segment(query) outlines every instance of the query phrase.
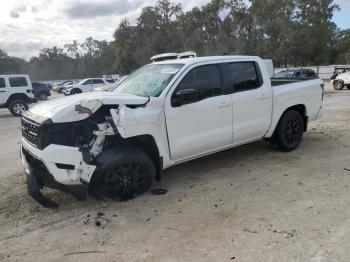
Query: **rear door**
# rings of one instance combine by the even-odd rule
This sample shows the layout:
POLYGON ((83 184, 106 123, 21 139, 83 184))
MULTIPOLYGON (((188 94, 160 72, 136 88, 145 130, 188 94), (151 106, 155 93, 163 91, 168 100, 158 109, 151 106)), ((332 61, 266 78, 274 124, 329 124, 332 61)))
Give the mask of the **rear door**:
POLYGON ((9 95, 16 93, 21 93, 25 94, 29 97, 33 97, 32 91, 32 87, 30 81, 27 77, 23 76, 16 76, 12 77, 9 77, 8 79, 9 83, 9 87, 8 92, 9 90, 9 95))
POLYGON ((179 160, 200 155, 232 144, 232 99, 230 94, 225 93, 223 72, 220 65, 216 64, 208 64, 204 65, 196 66, 188 70, 182 80, 178 80, 176 89, 167 96, 165 107, 166 122, 171 156, 172 160, 179 160), (178 92, 192 91, 197 90, 199 94, 198 98, 186 104, 178 105, 176 102, 178 92))
POLYGON ((0 77, 0 105, 3 104, 5 104, 8 96, 8 89, 6 83, 6 81, 4 77, 0 77))
POLYGON ((272 92, 270 83, 264 83, 261 71, 258 63, 253 61, 247 61, 243 62, 235 62, 227 64, 232 83, 233 91, 232 97, 233 103, 233 140, 235 144, 242 143, 264 137, 271 123, 272 105, 272 92))

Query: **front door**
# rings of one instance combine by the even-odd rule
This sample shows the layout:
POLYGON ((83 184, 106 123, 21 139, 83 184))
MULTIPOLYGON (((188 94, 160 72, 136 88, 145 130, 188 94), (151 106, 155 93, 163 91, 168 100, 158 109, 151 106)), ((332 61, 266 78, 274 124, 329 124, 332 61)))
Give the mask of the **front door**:
POLYGON ((167 127, 171 158, 174 160, 179 160, 204 154, 231 144, 232 142, 232 99, 231 95, 224 92, 222 75, 219 65, 215 64, 196 66, 188 72, 171 95, 171 102, 166 104, 165 110, 167 127), (182 104, 174 103, 180 91, 186 93, 195 91, 194 90, 198 91, 198 99, 194 99, 187 103, 182 104))

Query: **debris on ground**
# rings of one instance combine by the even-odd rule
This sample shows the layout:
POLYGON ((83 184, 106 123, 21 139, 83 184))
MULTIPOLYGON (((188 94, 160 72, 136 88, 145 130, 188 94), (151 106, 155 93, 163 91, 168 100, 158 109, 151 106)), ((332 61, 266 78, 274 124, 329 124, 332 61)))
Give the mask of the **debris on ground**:
POLYGON ((252 230, 247 228, 243 228, 242 231, 245 232, 246 232, 250 233, 255 234, 259 232, 256 230, 252 230))
MULTIPOLYGON (((82 222, 86 225, 93 223, 96 225, 94 226, 101 227, 103 229, 112 221, 108 218, 106 218, 104 213, 102 212, 98 212, 96 216, 92 219, 90 214, 87 215, 85 220, 82 222)), ((116 215, 112 216, 115 217, 116 215)))
POLYGON ((346 168, 344 168, 345 171, 349 171, 350 173, 350 169, 346 168))
POLYGON ((97 251, 82 251, 67 253, 63 255, 66 256, 78 254, 93 254, 102 253, 106 253, 103 251, 99 251, 95 250, 97 251))
POLYGON ((152 195, 165 195, 168 191, 169 190, 163 189, 152 189, 151 191, 152 195))

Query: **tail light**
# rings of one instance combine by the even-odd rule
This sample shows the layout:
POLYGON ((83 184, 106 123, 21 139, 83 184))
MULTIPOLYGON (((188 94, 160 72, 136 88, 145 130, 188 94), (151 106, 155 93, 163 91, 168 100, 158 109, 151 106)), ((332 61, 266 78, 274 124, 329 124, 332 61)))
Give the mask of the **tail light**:
POLYGON ((325 84, 323 83, 321 84, 322 94, 322 102, 324 100, 325 88, 325 84))

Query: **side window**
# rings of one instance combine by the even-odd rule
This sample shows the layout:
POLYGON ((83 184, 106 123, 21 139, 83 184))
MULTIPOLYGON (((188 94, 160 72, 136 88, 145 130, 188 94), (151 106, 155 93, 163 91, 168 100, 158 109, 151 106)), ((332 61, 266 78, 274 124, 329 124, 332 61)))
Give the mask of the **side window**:
POLYGON ((0 88, 6 88, 5 79, 4 78, 0 78, 0 88))
POLYGON ((102 84, 105 82, 103 80, 99 79, 94 79, 93 82, 93 84, 102 84))
POLYGON ((93 84, 93 80, 87 80, 82 84, 85 85, 89 85, 93 84))
POLYGON ((9 78, 10 86, 13 87, 24 87, 28 86, 27 79, 24 77, 11 77, 9 78))
POLYGON ((259 80, 259 76, 257 72, 255 63, 253 62, 236 62, 238 63, 233 63, 229 64, 229 68, 232 81, 234 90, 236 92, 240 92, 259 88, 261 85, 261 81, 259 80))
POLYGON ((217 96, 223 94, 223 88, 221 83, 220 72, 218 65, 206 65, 204 66, 200 66, 192 70, 186 75, 177 88, 176 91, 187 89, 193 89, 198 91, 201 100, 210 97, 217 96))
POLYGON ((299 71, 298 70, 295 74, 295 78, 301 78, 302 76, 301 72, 299 71))

